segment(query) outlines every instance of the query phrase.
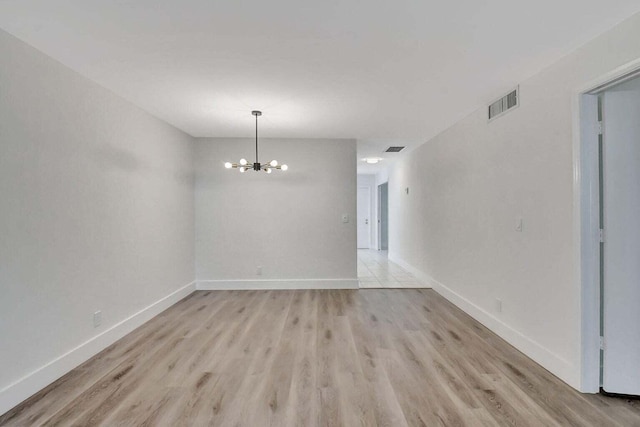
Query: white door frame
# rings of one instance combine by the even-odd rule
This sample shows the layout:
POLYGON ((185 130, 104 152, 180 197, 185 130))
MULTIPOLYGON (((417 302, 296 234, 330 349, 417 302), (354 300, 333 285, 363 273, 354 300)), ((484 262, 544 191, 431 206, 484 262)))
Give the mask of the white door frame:
POLYGON ((382 193, 381 184, 377 184, 376 187, 376 233, 377 237, 376 242, 376 249, 381 251, 382 222, 381 224, 382 218, 382 214, 381 197, 382 193))
POLYGON ((581 290, 581 366, 580 391, 588 393, 598 393, 600 386, 600 297, 599 281, 600 275, 599 194, 597 114, 597 97, 594 93, 601 91, 608 87, 638 75, 640 71, 640 58, 622 66, 595 79, 574 92, 572 98, 573 122, 573 221, 574 275, 576 281, 575 286, 581 290))
POLYGON ((382 237, 383 233, 382 226, 382 202, 381 204, 382 196, 382 188, 385 184, 387 186, 386 203, 386 212, 387 228, 386 232, 387 240, 387 252, 388 250, 388 241, 389 213, 389 200, 388 181, 380 183, 376 185, 376 196, 377 204, 376 202, 377 225, 376 229, 377 237, 377 241, 376 250, 382 250, 382 237))

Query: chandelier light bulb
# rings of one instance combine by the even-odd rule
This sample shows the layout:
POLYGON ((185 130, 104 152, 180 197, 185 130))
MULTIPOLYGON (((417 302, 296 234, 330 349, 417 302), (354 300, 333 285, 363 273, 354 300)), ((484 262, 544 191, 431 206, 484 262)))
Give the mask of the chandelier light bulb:
POLYGON ((270 164, 272 167, 276 167, 278 164, 277 160, 272 160, 270 163, 270 164))
POLYGON ((248 164, 246 163, 248 163, 246 159, 242 158, 239 163, 240 163, 240 165, 244 166, 248 164))
POLYGON ((281 170, 285 171, 288 170, 288 166, 286 164, 282 164, 284 165, 281 165, 281 170))
POLYGON ((239 170, 239 172, 244 173, 246 169, 245 167, 240 167, 239 170))
POLYGON ((225 168, 229 169, 233 167, 231 166, 233 166, 231 162, 226 162, 225 164, 225 168))
POLYGON ((266 173, 270 174, 271 172, 272 174, 272 169, 270 168, 266 168, 266 173))

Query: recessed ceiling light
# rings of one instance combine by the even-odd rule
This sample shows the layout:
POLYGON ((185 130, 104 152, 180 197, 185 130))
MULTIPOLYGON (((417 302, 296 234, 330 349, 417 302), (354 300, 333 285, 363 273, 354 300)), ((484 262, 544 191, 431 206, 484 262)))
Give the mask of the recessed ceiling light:
POLYGON ((375 164, 384 159, 381 158, 373 157, 371 158, 367 158, 361 159, 364 161, 369 164, 375 164))

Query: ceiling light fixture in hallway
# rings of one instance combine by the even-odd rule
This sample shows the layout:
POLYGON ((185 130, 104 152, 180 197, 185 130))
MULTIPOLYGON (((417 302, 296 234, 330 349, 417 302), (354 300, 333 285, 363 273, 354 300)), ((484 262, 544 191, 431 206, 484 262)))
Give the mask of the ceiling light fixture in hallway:
POLYGON ((367 163, 370 164, 376 164, 384 159, 377 157, 370 157, 368 158, 363 158, 362 160, 367 163))

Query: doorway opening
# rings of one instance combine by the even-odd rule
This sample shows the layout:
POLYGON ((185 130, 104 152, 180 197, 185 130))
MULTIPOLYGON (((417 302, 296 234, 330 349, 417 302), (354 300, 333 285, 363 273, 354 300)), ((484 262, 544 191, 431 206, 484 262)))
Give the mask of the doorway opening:
POLYGON ((388 251, 388 227, 389 223, 388 218, 388 182, 378 185, 378 237, 378 249, 382 251, 388 251))
POLYGON ((640 102, 640 66, 636 63, 631 70, 617 72, 605 77, 598 83, 579 93, 579 144, 576 162, 579 205, 576 221, 579 226, 580 279, 582 290, 582 391, 640 396, 640 309, 640 261, 640 224, 638 213, 640 209, 640 102))
POLYGON ((389 239, 389 187, 388 182, 383 182, 375 175, 358 174, 357 211, 357 247, 358 277, 361 288, 421 288, 426 287, 408 271, 388 259, 389 239))

